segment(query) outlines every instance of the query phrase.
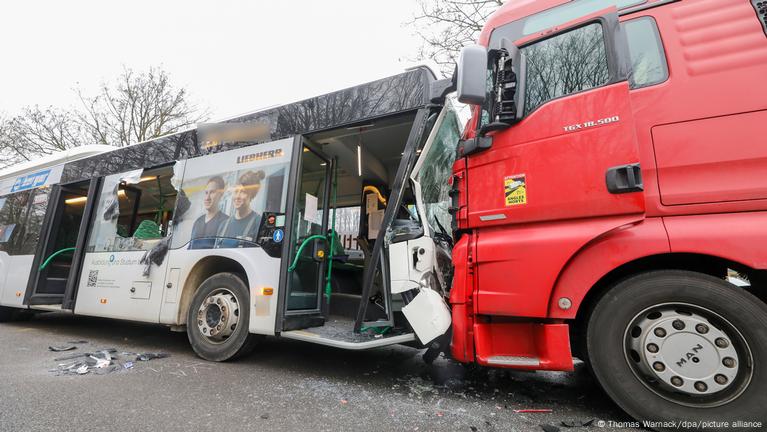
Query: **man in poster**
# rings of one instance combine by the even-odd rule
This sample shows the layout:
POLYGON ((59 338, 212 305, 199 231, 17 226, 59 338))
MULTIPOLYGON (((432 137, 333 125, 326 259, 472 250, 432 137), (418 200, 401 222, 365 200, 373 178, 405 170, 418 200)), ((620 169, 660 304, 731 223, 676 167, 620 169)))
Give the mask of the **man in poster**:
POLYGON ((211 238, 219 236, 221 228, 228 219, 228 215, 220 211, 220 202, 226 187, 225 182, 221 176, 213 176, 208 181, 204 190, 203 206, 205 213, 195 220, 192 229, 191 239, 204 238, 211 238))
POLYGON ((247 171, 240 175, 236 184, 233 197, 234 213, 227 222, 224 228, 223 237, 234 238, 239 238, 255 242, 260 223, 261 215, 251 208, 251 204, 260 189, 261 183, 265 176, 264 171, 258 171, 247 171))

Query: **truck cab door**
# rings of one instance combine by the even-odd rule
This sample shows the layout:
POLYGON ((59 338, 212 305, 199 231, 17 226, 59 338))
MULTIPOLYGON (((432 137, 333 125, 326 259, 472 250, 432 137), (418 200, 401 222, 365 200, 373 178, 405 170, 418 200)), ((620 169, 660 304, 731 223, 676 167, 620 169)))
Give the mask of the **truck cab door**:
MULTIPOLYGON (((517 75, 516 100, 518 108, 512 125, 485 135, 493 141, 488 148, 466 157, 466 209, 460 210, 464 228, 479 230, 475 257, 476 271, 482 282, 477 289, 474 303, 482 314, 546 318, 552 289, 563 267, 584 245, 605 233, 623 226, 641 222, 645 216, 645 198, 628 82, 630 67, 627 44, 615 8, 610 8, 516 39, 519 54, 512 65, 517 75)), ((496 120, 492 107, 483 106, 478 130, 496 120)), ((489 40, 490 50, 502 45, 503 30, 489 40)))
MULTIPOLYGON (((641 168, 627 80, 630 70, 627 42, 614 7, 524 36, 514 42, 520 53, 513 66, 517 74, 517 118, 515 123, 504 130, 493 133, 491 148, 467 158, 469 199, 468 206, 468 225, 472 227, 632 215, 643 217, 645 206, 641 168)), ((494 119, 493 108, 484 107, 478 130, 494 119)), ((502 32, 491 37, 490 48, 502 45, 502 32)))

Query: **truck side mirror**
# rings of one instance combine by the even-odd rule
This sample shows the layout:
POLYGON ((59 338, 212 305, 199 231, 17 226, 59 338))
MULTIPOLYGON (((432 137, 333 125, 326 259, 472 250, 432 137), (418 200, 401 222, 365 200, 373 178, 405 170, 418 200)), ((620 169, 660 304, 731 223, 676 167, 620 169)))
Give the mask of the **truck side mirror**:
POLYGON ((488 56, 486 47, 478 45, 470 45, 462 49, 458 65, 457 76, 457 98, 462 103, 476 105, 480 105, 485 102, 487 89, 487 62, 488 56))

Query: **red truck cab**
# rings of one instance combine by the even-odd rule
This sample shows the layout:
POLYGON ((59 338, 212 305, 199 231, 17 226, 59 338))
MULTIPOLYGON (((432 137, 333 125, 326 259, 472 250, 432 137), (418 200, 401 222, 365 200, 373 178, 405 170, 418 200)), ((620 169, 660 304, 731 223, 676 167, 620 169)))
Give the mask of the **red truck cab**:
POLYGON ((488 20, 476 46, 465 48, 457 73, 458 99, 475 105, 453 171, 453 209, 459 238, 453 251, 455 271, 450 299, 453 317, 452 355, 460 361, 520 369, 573 370, 573 355, 586 362, 606 392, 633 418, 656 421, 740 419, 765 422, 767 399, 767 207, 767 1, 731 0, 573 0, 508 1, 488 20))

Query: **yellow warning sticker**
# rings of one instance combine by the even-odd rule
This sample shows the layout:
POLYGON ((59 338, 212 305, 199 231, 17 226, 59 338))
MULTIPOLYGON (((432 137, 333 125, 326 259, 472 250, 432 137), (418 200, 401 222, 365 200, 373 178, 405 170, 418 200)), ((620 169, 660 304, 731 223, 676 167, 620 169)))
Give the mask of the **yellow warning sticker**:
POLYGON ((527 204, 526 191, 526 183, 525 174, 518 174, 516 175, 508 176, 504 178, 505 205, 508 206, 527 204))

